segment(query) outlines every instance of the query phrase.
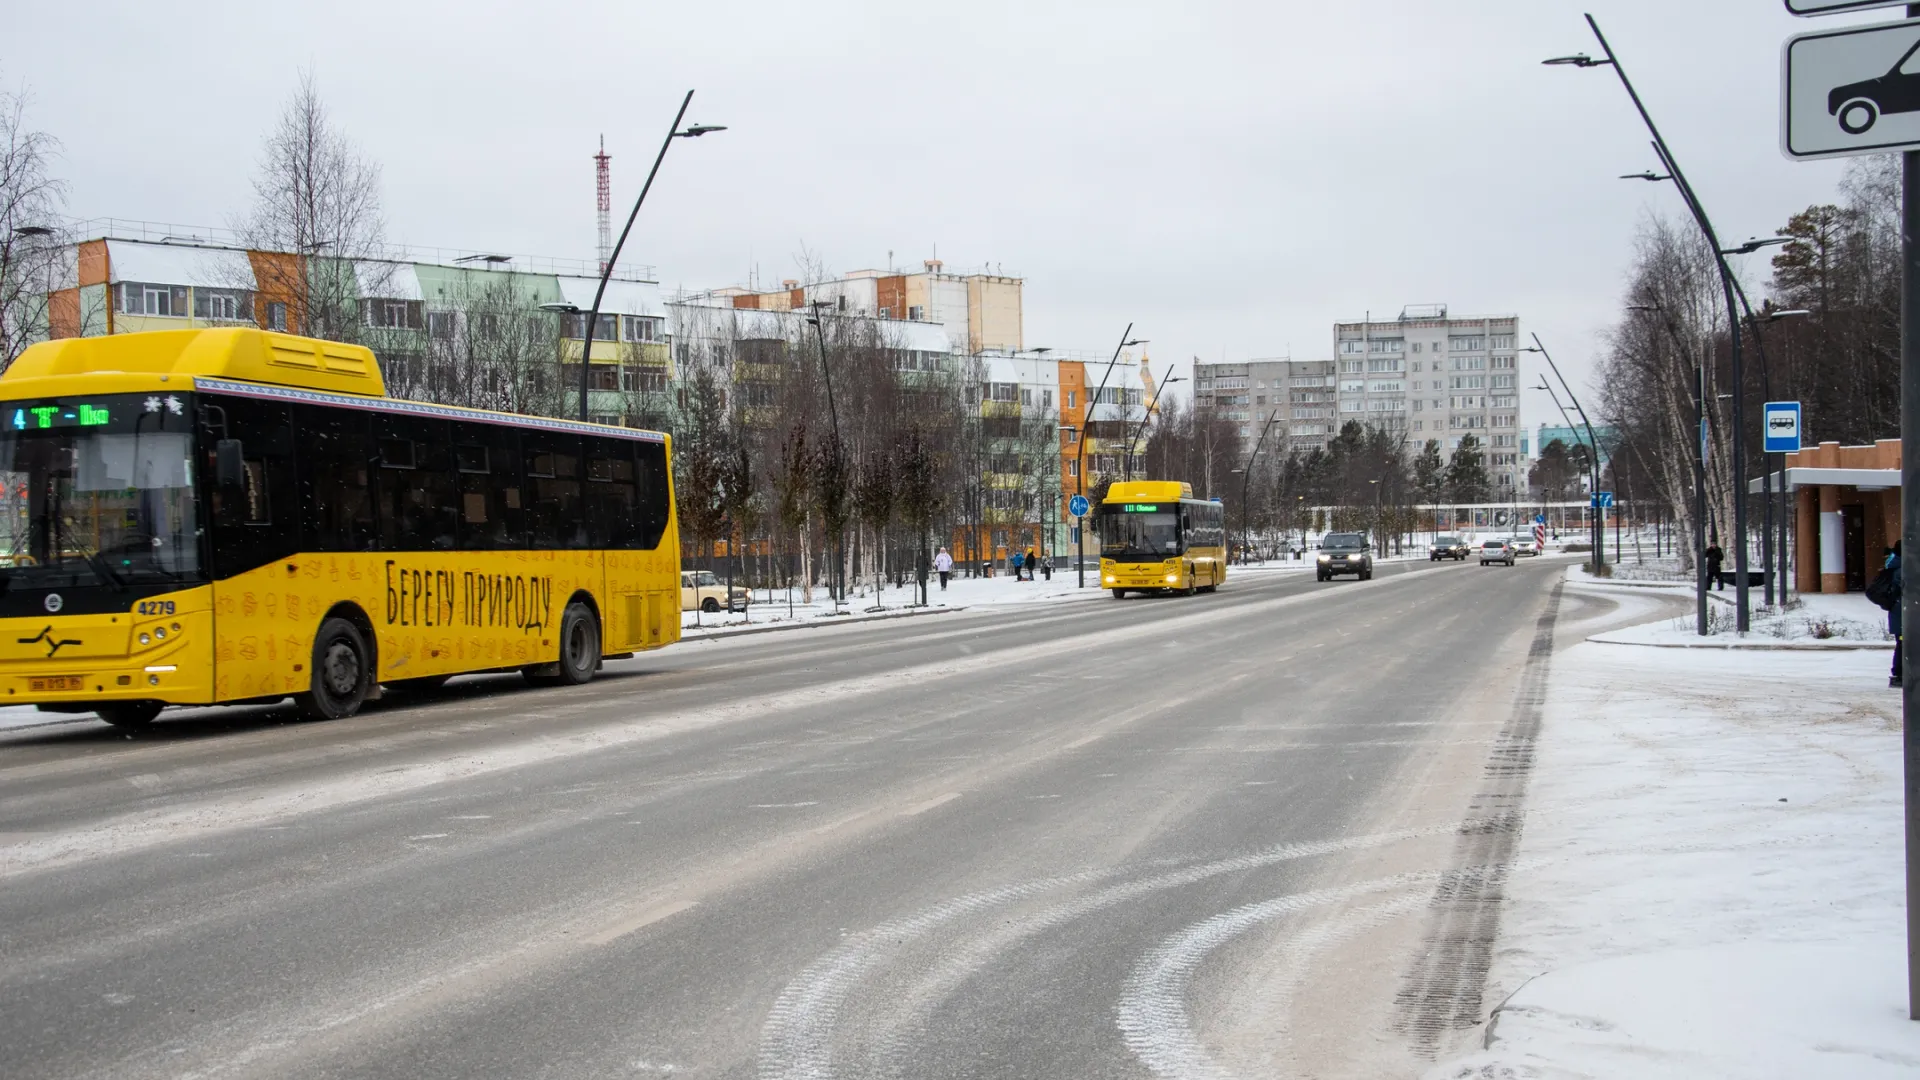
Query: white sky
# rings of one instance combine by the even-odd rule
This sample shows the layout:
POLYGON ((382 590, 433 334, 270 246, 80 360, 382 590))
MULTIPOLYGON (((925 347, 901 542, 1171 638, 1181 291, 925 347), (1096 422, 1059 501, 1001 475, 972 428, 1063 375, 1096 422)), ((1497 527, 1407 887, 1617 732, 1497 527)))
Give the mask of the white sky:
MULTIPOLYGON (((729 125, 727 132, 674 144, 626 255, 658 266, 665 286, 699 287, 792 277, 803 245, 831 270, 916 265, 937 249, 950 268, 996 265, 1026 278, 1026 344, 1106 352, 1130 320, 1156 360, 1329 357, 1332 321, 1441 301, 1460 314, 1517 312, 1579 379, 1615 306, 1639 215, 1682 212, 1672 186, 1614 179, 1654 165, 1643 129, 1609 70, 1540 67, 1545 56, 1597 50, 1580 12, 1594 11, 1727 241, 1771 232, 1806 204, 1833 200, 1840 163, 1791 164, 1777 150, 1779 46, 1792 33, 1897 17, 1897 10, 1801 21, 1775 0, 1380 0, 1273 0, 1228 4, 995 2, 887 7, 853 3, 365 3, 159 5, 96 0, 79 19, 69 4, 22 3, 5 18, 0 78, 33 94, 32 122, 62 139, 73 214, 219 226, 246 207, 259 144, 304 67, 312 67, 335 118, 383 168, 389 239, 419 245, 591 258, 596 244, 591 155, 602 132, 613 157, 615 218, 623 217, 683 92, 698 90, 688 120, 729 125)), ((1550 403, 1528 399, 1527 424, 1549 420, 1550 403)), ((1765 255, 1749 257, 1755 282, 1765 280, 1765 255)))

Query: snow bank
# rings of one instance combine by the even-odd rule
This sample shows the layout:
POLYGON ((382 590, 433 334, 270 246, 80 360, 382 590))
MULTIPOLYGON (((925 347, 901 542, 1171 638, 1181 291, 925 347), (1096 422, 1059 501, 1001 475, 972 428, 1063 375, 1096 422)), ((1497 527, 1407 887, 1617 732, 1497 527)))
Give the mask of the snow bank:
POLYGON ((1899 691, 1886 688, 1886 655, 1869 651, 1711 651, 1654 649, 1588 641, 1555 654, 1518 861, 1510 877, 1486 1000, 1508 999, 1486 1033, 1487 1049, 1432 1068, 1428 1079, 1474 1077, 1908 1077, 1920 1068, 1920 1024, 1906 1022, 1899 691))

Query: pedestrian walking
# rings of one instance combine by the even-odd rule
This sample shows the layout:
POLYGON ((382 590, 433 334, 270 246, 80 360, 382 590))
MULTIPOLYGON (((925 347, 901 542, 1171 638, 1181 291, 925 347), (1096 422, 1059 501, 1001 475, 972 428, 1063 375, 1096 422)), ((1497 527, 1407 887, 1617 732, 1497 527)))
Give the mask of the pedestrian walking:
POLYGON ((1711 543, 1703 554, 1708 576, 1708 588, 1724 591, 1725 586, 1721 576, 1724 559, 1724 553, 1717 543, 1711 543))
POLYGON ((1888 631, 1894 635, 1896 643, 1889 675, 1889 687, 1903 686, 1903 622, 1901 609, 1903 591, 1899 540, 1895 542, 1888 551, 1882 570, 1867 587, 1866 594, 1869 600, 1886 610, 1888 631))
POLYGON ((1035 570, 1038 562, 1032 549, 1028 549, 1025 555, 1024 563, 1028 581, 1035 581, 1035 570))
POLYGON ((954 563, 952 557, 944 546, 939 548, 933 563, 934 568, 938 575, 941 591, 947 591, 949 579, 953 569, 954 563))
POLYGON ((1013 572, 1013 577, 1016 582, 1022 580, 1023 554, 1017 550, 1010 557, 1010 565, 1013 572))

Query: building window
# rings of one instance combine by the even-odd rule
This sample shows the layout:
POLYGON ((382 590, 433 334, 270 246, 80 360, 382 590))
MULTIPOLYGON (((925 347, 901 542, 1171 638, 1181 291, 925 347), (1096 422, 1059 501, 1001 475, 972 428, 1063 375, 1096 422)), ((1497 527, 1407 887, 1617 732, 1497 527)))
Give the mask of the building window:
POLYGON ((368 298, 362 302, 366 313, 366 323, 370 328, 383 329, 420 329, 424 320, 421 301, 375 298, 368 298))
POLYGON ((183 286, 130 282, 119 283, 119 312, 125 314, 177 317, 187 316, 187 288, 183 286))
POLYGON ((1512 350, 1515 346, 1515 337, 1511 335, 1490 335, 1489 340, 1489 348, 1497 350, 1512 350))
POLYGON ((267 328, 272 331, 283 332, 287 331, 287 303, 277 301, 267 303, 267 328))
POLYGON ((427 313, 427 325, 430 336, 437 339, 446 340, 452 339, 455 334, 455 313, 435 311, 427 313))
POLYGON ((891 307, 883 306, 878 309, 878 317, 882 319, 887 319, 891 318, 891 307))
MULTIPOLYGON (((1414 342, 1411 347, 1413 353, 1417 354, 1422 351, 1422 343, 1418 342, 1414 342)), ((1416 363, 1415 370, 1418 370, 1418 366, 1416 363)))
POLYGON ((1080 475, 1079 470, 1079 462, 1077 458, 1068 461, 1068 471, 1067 475, 1071 478, 1076 478, 1080 475))
POLYGON ((1066 408, 1071 409, 1076 408, 1076 392, 1070 390, 1066 395, 1066 408))
POLYGON ((1358 360, 1344 360, 1340 362, 1340 370, 1342 374, 1354 374, 1363 373, 1364 369, 1364 361, 1358 360))
POLYGON ((210 321, 252 321, 252 293, 242 290, 194 288, 194 317, 210 321))
POLYGON ((1349 340, 1340 342, 1340 352, 1344 355, 1352 355, 1363 354, 1367 347, 1366 342, 1362 340, 1349 340))
POLYGON ((1052 408, 1054 401, 1054 392, 1050 389, 1042 389, 1042 408, 1052 408))
POLYGON ((642 342, 649 343, 662 341, 661 325, 663 320, 655 317, 623 315, 619 317, 621 340, 628 342, 642 342))
POLYGON ((914 321, 921 321, 924 317, 924 307, 919 305, 910 305, 907 310, 907 319, 914 321))
POLYGON ((1018 385, 1013 383, 989 383, 988 388, 987 399, 992 401, 1005 402, 1012 402, 1017 400, 1018 385))
POLYGON ((1031 388, 1024 387, 1020 389, 1020 401, 1023 407, 1030 407, 1032 404, 1032 392, 1031 388))

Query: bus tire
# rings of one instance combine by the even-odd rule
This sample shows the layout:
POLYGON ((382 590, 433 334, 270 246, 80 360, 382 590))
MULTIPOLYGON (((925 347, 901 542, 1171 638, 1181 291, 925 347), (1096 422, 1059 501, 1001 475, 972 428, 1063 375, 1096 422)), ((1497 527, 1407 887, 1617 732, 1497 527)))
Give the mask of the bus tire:
POLYGON ((1113 598, 1117 600, 1124 599, 1127 591, 1125 589, 1117 588, 1112 589, 1113 598))
POLYGON ((116 727, 127 729, 143 729, 150 725, 163 708, 162 703, 155 701, 130 701, 126 702, 103 703, 94 710, 100 719, 116 727))
POLYGON ((598 621, 591 607, 584 602, 576 601, 566 607, 560 625, 560 652, 556 682, 563 685, 582 685, 591 680, 599 666, 602 646, 598 621))
POLYGON ((347 619, 332 616, 323 621, 316 636, 312 654, 311 684, 308 690, 296 696, 296 706, 303 717, 312 720, 344 719, 356 713, 367 698, 373 682, 367 642, 360 629, 347 619))

